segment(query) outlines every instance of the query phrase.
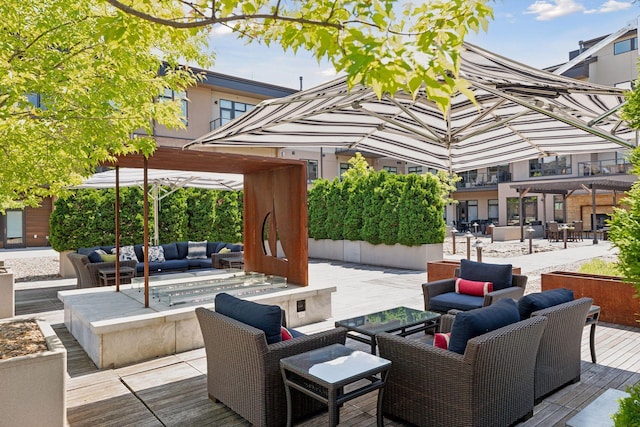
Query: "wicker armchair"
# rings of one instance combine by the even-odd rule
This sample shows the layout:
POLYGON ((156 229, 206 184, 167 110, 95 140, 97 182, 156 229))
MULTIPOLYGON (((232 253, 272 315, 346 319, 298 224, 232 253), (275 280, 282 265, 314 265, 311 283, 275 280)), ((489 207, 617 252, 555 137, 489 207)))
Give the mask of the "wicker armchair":
POLYGON ((240 256, 244 257, 244 252, 242 251, 240 252, 235 252, 217 253, 213 253, 211 254, 212 266, 217 269, 221 269, 226 268, 221 264, 221 259, 226 258, 235 258, 240 256))
MULTIPOLYGON (((226 316, 204 308, 197 308, 196 313, 204 339, 207 358, 207 386, 210 399, 221 402, 240 415, 256 427, 285 425, 287 416, 286 398, 284 385, 279 366, 279 359, 337 343, 345 344, 347 329, 339 328, 268 345, 263 331, 226 316)), ((301 393, 292 391, 293 415, 297 418, 304 418, 316 412, 327 409, 325 405, 301 393)))
MULTIPOLYGON (((74 252, 69 252, 67 256, 71 262, 76 273, 77 281, 77 288, 85 288, 103 286, 100 281, 98 272, 100 269, 115 268, 115 262, 98 262, 94 263, 90 262, 88 256, 74 252)), ((120 266, 124 266, 131 267, 135 270, 137 262, 133 260, 131 261, 120 261, 120 266)), ((131 279, 123 279, 121 283, 124 284, 131 283, 131 279)))
POLYGON ((385 333, 377 335, 380 355, 393 362, 383 394, 383 415, 394 418, 399 418, 419 426, 461 426, 486 427, 508 426, 523 418, 531 417, 534 406, 534 370, 539 343, 547 321, 543 316, 536 316, 487 333, 469 340, 464 355, 441 349, 425 343, 385 333))
MULTIPOLYGON (((431 304, 431 299, 438 295, 455 292, 455 283, 456 279, 460 274, 460 269, 456 267, 454 274, 456 277, 448 279, 443 279, 422 284, 424 303, 425 310, 445 313, 452 309, 462 309, 458 307, 451 306, 444 310, 438 310, 433 308, 431 304)), ((510 298, 516 300, 523 296, 528 278, 526 275, 513 274, 512 277, 511 287, 487 293, 483 300, 479 300, 477 306, 472 308, 484 307, 492 304, 501 299, 510 298)))
POLYGON ((586 317, 592 303, 592 298, 581 298, 576 300, 533 312, 531 316, 543 316, 547 318, 548 322, 543 335, 538 352, 535 375, 535 396, 537 402, 545 396, 565 385, 579 381, 581 372, 581 348, 582 336, 586 317))

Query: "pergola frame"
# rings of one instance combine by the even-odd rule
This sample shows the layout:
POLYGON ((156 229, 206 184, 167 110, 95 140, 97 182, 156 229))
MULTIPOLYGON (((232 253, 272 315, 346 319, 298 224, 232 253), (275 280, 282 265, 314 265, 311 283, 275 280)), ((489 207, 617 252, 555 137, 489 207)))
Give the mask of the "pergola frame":
MULTIPOLYGON (((555 194, 563 196, 563 213, 565 220, 567 216, 566 200, 570 196, 577 190, 585 190, 591 194, 592 198, 592 229, 595 225, 596 219, 596 194, 597 190, 601 190, 612 192, 614 200, 613 205, 616 206, 617 193, 623 193, 631 190, 632 182, 622 180, 608 179, 581 179, 550 182, 524 183, 513 185, 510 187, 517 190, 519 198, 519 208, 520 216, 519 221, 521 236, 520 242, 524 242, 524 228, 523 199, 527 194, 534 193, 543 195, 543 224, 546 224, 546 194, 555 194)), ((597 235, 594 229, 593 245, 598 243, 597 235)))
MULTIPOLYGON (((120 156, 109 166, 136 168, 177 170, 226 173, 240 173, 244 175, 244 261, 246 270, 286 277, 288 282, 308 287, 307 189, 306 172, 306 161, 214 152, 207 150, 187 150, 159 147, 148 159, 139 154, 120 156), (278 256, 278 242, 284 252, 284 256, 278 256)), ((144 247, 147 254, 149 245, 148 224, 148 196, 145 190, 144 247)), ((149 306, 148 296, 149 288, 148 259, 145 259, 145 307, 149 306)), ((116 218, 119 217, 119 199, 116 198, 116 218)), ((116 242, 119 242, 119 225, 116 223, 116 242)), ((116 284, 119 285, 119 274, 116 274, 116 284)), ((145 174, 145 188, 149 185, 145 174)))

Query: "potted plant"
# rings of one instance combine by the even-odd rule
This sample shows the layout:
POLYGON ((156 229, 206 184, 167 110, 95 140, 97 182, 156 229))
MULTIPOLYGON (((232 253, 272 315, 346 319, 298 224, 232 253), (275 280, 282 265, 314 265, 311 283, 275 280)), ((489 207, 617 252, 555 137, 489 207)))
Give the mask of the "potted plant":
POLYGON ((66 422, 66 349, 49 324, 39 320, 14 318, 0 323, 0 396, 0 400, 3 404, 2 421, 7 425, 34 426, 64 426, 66 422))
POLYGON ((628 396, 619 400, 620 404, 618 410, 612 417, 615 427, 621 427, 636 426, 640 425, 640 383, 638 383, 633 386, 627 388, 628 396))

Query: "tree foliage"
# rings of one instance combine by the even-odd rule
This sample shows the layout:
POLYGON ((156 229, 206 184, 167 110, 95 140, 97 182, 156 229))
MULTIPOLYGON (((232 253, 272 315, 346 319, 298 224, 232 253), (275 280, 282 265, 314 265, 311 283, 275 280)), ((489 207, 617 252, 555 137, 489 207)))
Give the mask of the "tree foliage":
POLYGON ((132 15, 173 28, 199 28, 220 24, 229 27, 241 38, 249 42, 262 42, 267 45, 278 44, 287 51, 308 50, 317 58, 329 60, 337 71, 348 74, 348 83, 352 85, 359 83, 372 88, 379 95, 404 90, 413 94, 424 85, 428 95, 444 111, 448 108, 451 94, 461 91, 472 97, 467 90, 467 83, 459 77, 460 51, 464 37, 471 31, 486 30, 489 19, 493 16, 487 0, 434 0, 419 3, 401 2, 394 0, 304 0, 292 2, 273 2, 265 0, 228 0, 217 2, 206 0, 149 0, 135 3, 107 0, 110 4, 132 15))
POLYGON ((326 239, 329 237, 326 230, 327 208, 327 199, 332 184, 327 179, 318 179, 314 181, 313 187, 309 190, 307 199, 308 205, 308 214, 309 218, 308 223, 309 236, 312 236, 317 239, 326 239))
POLYGON ((156 145, 152 138, 154 122, 172 128, 181 127, 180 106, 175 101, 157 102, 157 95, 167 88, 180 91, 195 83, 197 76, 179 64, 195 61, 206 67, 212 62, 204 55, 207 33, 203 29, 179 30, 138 19, 103 2, 67 0, 42 0, 38 1, 4 0, 0 3, 0 11, 3 21, 0 31, 0 137, 3 166, 0 170, 0 211, 10 207, 36 206, 41 198, 60 194, 65 187, 79 182, 80 177, 90 175, 97 165, 118 155, 134 152, 151 153, 156 145))

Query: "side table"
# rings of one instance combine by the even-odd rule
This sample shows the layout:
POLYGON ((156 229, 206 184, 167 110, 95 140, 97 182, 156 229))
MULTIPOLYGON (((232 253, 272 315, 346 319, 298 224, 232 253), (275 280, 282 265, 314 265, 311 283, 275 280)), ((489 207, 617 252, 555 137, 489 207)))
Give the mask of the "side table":
POLYGON ((383 418, 381 409, 383 388, 391 365, 391 361, 368 353, 348 348, 340 344, 334 344, 329 346, 281 359, 280 363, 281 373, 284 381, 287 401, 287 426, 292 427, 292 414, 291 387, 329 406, 329 424, 336 427, 339 422, 339 407, 345 402, 375 390, 379 390, 377 405, 377 423, 378 427, 383 427, 383 418), (369 382, 344 394, 343 390, 345 386, 364 379, 369 382))
POLYGON ((595 331, 601 310, 599 306, 592 305, 590 309, 587 314, 585 326, 591 326, 590 333, 590 351, 591 355, 592 363, 596 363, 595 342, 595 331))
MULTIPOLYGON (((116 267, 110 268, 103 268, 98 270, 98 274, 103 286, 108 286, 115 283, 116 273, 116 267)), ((120 274, 120 280, 122 284, 124 279, 128 283, 130 283, 130 279, 134 277, 135 273, 135 269, 131 267, 125 266, 120 266, 119 270, 120 274)))

